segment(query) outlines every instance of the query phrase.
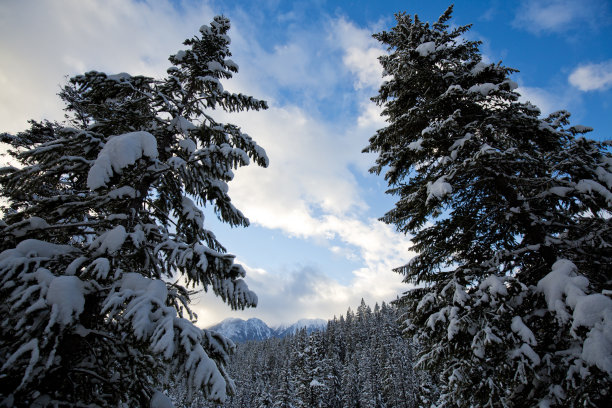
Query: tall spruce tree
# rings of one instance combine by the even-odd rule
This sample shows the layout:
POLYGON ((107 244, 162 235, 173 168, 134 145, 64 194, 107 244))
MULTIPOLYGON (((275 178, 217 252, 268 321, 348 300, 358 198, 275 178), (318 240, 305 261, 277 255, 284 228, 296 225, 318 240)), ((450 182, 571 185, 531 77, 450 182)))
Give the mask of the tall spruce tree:
POLYGON ((418 254, 407 264, 397 269, 413 287, 400 299, 407 309, 405 325, 408 334, 416 337, 420 353, 419 367, 431 370, 441 380, 438 404, 445 406, 596 406, 610 400, 612 385, 612 304, 611 295, 612 235, 610 208, 612 201, 612 157, 609 150, 610 142, 600 143, 581 136, 591 130, 583 126, 569 126, 569 113, 561 111, 542 118, 538 109, 530 103, 519 102, 515 84, 509 77, 515 70, 500 64, 483 63, 478 42, 463 38, 470 25, 449 29, 452 6, 432 26, 403 12, 396 15, 397 26, 374 35, 390 51, 379 59, 388 78, 372 101, 382 106, 388 125, 375 133, 365 151, 379 154, 371 172, 384 175, 398 203, 381 219, 412 235, 413 250, 418 254))
POLYGON ((170 372, 189 394, 202 392, 206 397, 222 401, 233 386, 225 368, 232 343, 217 334, 197 328, 189 304, 192 284, 211 290, 235 310, 256 305, 257 299, 244 282, 245 271, 206 228, 201 206, 211 205, 219 218, 233 226, 248 226, 248 220, 232 205, 226 184, 233 178, 232 170, 253 161, 264 168, 269 163, 264 151, 237 126, 215 121, 208 113, 217 107, 229 112, 266 109, 266 103, 244 95, 225 92, 220 82, 238 72, 238 67, 230 58, 229 19, 216 16, 210 25, 201 26, 199 35, 185 41, 187 48, 169 57, 172 64, 164 79, 90 72, 72 78, 59 94, 67 106, 68 124, 32 122, 30 129, 16 135, 2 134, 2 141, 11 144, 20 167, 4 167, 0 174, 0 194, 7 200, 0 223, 0 406, 166 406, 168 399, 158 390, 170 372))

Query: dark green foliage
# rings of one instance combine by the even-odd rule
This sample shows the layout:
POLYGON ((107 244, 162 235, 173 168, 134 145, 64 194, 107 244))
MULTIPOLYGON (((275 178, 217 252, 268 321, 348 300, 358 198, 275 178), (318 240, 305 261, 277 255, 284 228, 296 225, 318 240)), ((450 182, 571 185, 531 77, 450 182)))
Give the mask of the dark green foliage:
POLYGON ((569 318, 576 307, 572 293, 589 302, 611 288, 609 267, 612 263, 610 207, 612 200, 612 158, 606 145, 580 136, 591 130, 581 126, 570 127, 568 112, 556 112, 543 119, 535 105, 519 102, 515 84, 508 76, 516 71, 501 64, 483 64, 477 42, 461 38, 470 26, 449 29, 452 6, 432 25, 404 13, 396 14, 397 26, 373 36, 387 46, 390 53, 379 58, 388 78, 373 101, 382 106, 388 124, 374 135, 365 151, 379 154, 372 172, 384 174, 390 188, 387 192, 398 197, 396 205, 381 220, 396 225, 399 231, 412 235, 413 250, 418 254, 407 264, 397 269, 412 287, 400 301, 407 309, 407 334, 416 336, 421 348, 419 366, 439 375, 442 390, 438 403, 447 406, 529 406, 545 403, 576 406, 596 404, 607 398, 612 379, 612 368, 584 357, 583 345, 611 324, 603 311, 579 332, 573 328, 586 322, 569 318), (569 282, 564 292, 547 292, 543 279, 554 273, 569 282))
POLYGON ((66 104, 68 123, 32 122, 30 129, 16 135, 2 134, 1 141, 10 144, 20 166, 0 169, 0 193, 4 199, 0 227, 0 405, 31 406, 148 406, 165 378, 176 374, 190 395, 198 392, 209 398, 223 399, 233 388, 225 368, 233 343, 216 334, 198 329, 188 303, 193 292, 187 285, 200 286, 211 290, 235 310, 256 305, 257 298, 242 280, 246 272, 204 226, 204 214, 198 206, 211 205, 221 220, 235 226, 248 224, 247 218, 231 204, 226 183, 233 179, 233 170, 253 162, 267 167, 265 151, 235 125, 216 122, 208 113, 216 107, 229 112, 266 109, 266 102, 224 91, 220 82, 239 70, 229 58, 229 19, 216 16, 211 25, 200 28, 200 35, 186 41, 187 49, 169 57, 173 65, 163 80, 125 74, 111 75, 94 71, 72 78, 59 95, 66 104))

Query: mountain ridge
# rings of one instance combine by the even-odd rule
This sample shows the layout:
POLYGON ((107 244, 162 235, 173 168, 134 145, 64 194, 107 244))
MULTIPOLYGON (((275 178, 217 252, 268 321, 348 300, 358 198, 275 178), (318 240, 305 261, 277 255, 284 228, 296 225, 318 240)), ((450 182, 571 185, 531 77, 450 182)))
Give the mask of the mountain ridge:
POLYGON ((271 327, 261 320, 257 318, 249 318, 247 321, 239 318, 227 318, 220 322, 207 328, 208 329, 219 333, 230 339, 236 343, 241 343, 249 341, 259 341, 271 338, 282 338, 296 333, 301 329, 306 329, 307 333, 323 330, 327 327, 327 320, 321 319, 301 319, 290 325, 280 325, 275 327, 271 327))

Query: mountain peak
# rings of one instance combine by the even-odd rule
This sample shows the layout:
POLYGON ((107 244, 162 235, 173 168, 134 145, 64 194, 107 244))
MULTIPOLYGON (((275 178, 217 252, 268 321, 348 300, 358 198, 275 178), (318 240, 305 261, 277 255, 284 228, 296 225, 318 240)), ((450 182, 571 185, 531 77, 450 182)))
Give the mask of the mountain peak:
POLYGON ((239 318, 227 318, 219 323, 209 327, 208 329, 219 333, 237 343, 249 341, 258 341, 270 338, 281 338, 293 334, 302 329, 305 329, 307 333, 311 333, 315 331, 325 330, 327 326, 327 321, 323 319, 301 319, 290 325, 281 325, 275 328, 271 328, 264 322, 257 318, 249 318, 247 321, 239 318))

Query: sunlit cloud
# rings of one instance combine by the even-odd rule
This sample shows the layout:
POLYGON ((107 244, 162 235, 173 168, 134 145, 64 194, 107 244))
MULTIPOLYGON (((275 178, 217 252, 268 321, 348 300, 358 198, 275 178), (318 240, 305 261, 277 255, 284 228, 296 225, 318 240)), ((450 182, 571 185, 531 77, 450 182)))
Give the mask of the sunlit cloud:
POLYGON ((196 33, 198 28, 212 19, 214 12, 204 3, 190 3, 185 5, 184 13, 179 13, 169 1, 162 0, 153 2, 113 0, 103 1, 61 0, 49 2, 37 2, 26 0, 0 3, 0 13, 10 17, 2 19, 0 26, 0 41, 2 52, 0 60, 0 121, 3 131, 17 132, 24 129, 29 119, 63 119, 63 107, 57 95, 67 76, 94 70, 114 73, 128 72, 157 77, 163 76, 170 65, 166 57, 181 48, 182 41, 196 33))
POLYGON ((542 116, 546 116, 555 111, 563 109, 565 104, 561 96, 548 91, 542 88, 521 86, 515 90, 522 96, 518 99, 522 102, 529 102, 539 108, 542 116))
MULTIPOLYGON (((353 277, 348 284, 341 284, 320 267, 309 265, 299 265, 274 271, 251 268, 243 263, 246 270, 250 288, 258 294, 259 300, 257 308, 240 311, 231 311, 221 300, 210 294, 201 294, 195 298, 194 310, 199 316, 198 324, 204 327, 214 324, 222 318, 231 317, 247 318, 257 317, 272 325, 291 322, 299 317, 329 319, 344 313, 350 307, 354 309, 362 298, 369 304, 392 301, 407 288, 400 275, 390 270, 395 267, 404 264, 409 256, 408 252, 403 252, 405 259, 396 254, 388 259, 382 259, 384 253, 379 256, 370 255, 370 260, 364 266, 353 271, 353 277)), ((372 241, 377 239, 373 236, 372 241)))
POLYGON ((334 42, 336 42, 344 49, 342 60, 344 64, 355 77, 354 85, 356 90, 367 88, 368 90, 375 89, 379 86, 382 81, 382 75, 383 71, 378 59, 385 52, 379 42, 373 38, 371 32, 357 27, 345 19, 342 18, 334 23, 333 38, 334 42))
POLYGON ((568 79, 570 84, 582 91, 592 91, 596 90, 601 91, 606 90, 612 87, 612 59, 604 62, 581 65, 574 70, 573 70, 568 79))

